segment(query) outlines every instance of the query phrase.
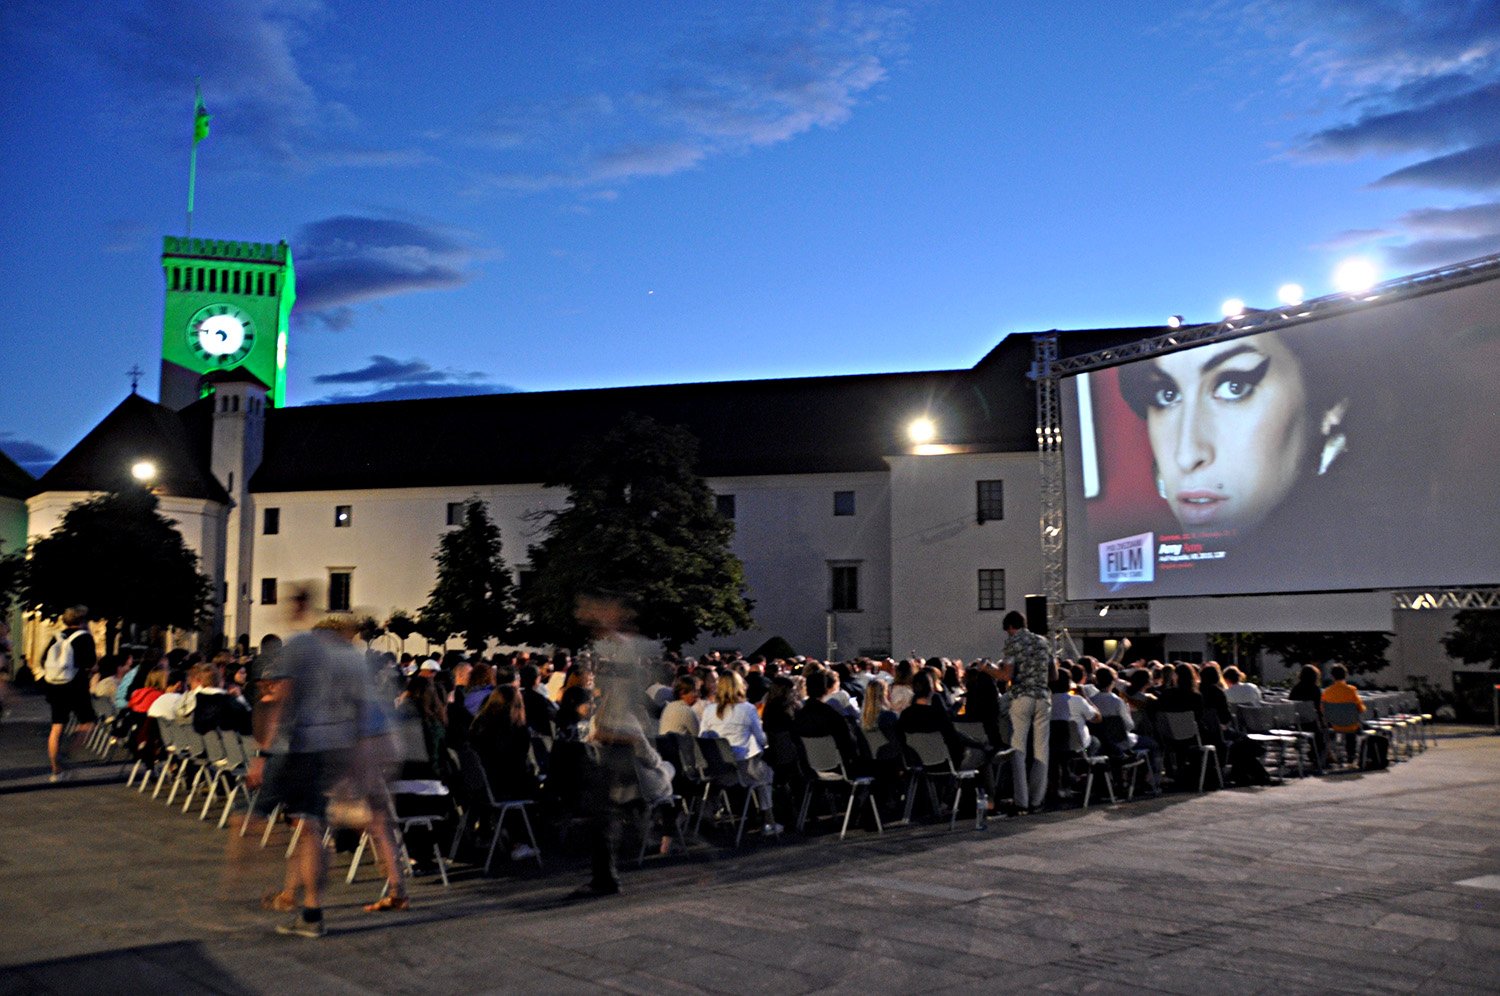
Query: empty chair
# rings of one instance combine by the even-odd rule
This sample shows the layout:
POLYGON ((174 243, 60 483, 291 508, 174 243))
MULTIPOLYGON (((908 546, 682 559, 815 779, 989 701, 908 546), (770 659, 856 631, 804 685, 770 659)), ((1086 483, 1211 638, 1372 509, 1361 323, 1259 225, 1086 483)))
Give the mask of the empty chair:
POLYGON ((542 857, 529 819, 528 808, 534 804, 534 800, 500 800, 495 797, 481 758, 471 748, 465 748, 458 753, 460 777, 464 793, 464 817, 459 823, 450 850, 450 857, 455 856, 463 835, 471 826, 475 828, 482 826, 481 816, 493 817, 494 825, 483 867, 486 873, 490 871, 495 851, 502 833, 505 816, 519 813, 538 868, 542 868, 542 857))

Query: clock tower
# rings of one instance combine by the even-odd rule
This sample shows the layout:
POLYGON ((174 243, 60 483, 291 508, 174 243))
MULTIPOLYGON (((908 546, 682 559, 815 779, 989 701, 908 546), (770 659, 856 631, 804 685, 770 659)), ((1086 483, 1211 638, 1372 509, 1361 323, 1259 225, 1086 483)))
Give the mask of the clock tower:
POLYGON ((267 400, 274 408, 285 405, 285 369, 289 315, 295 300, 295 278, 291 251, 285 241, 275 244, 166 236, 162 256, 166 293, 160 391, 160 402, 167 407, 180 410, 206 394, 203 378, 210 373, 244 370, 262 382, 268 390, 267 400))

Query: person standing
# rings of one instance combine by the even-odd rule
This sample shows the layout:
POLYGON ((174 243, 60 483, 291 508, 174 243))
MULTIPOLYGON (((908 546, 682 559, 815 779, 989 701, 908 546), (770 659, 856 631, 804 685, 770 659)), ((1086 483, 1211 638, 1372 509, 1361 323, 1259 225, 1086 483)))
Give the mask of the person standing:
POLYGON ((64 628, 48 646, 43 655, 43 675, 45 696, 50 708, 51 722, 48 740, 48 755, 51 769, 49 780, 55 783, 66 777, 61 764, 63 730, 70 714, 76 716, 79 722, 77 738, 84 738, 91 732, 96 719, 87 683, 96 666, 97 656, 93 637, 86 627, 89 610, 80 604, 64 610, 61 619, 64 628))
POLYGON ((1056 667, 1054 657, 1045 639, 1026 629, 1025 619, 1018 611, 1010 611, 1003 619, 1002 626, 1007 636, 1002 653, 1001 677, 1010 682, 1010 703, 1013 799, 1018 810, 1035 812, 1039 810, 1045 796, 1050 745, 1051 698, 1050 685, 1056 667))

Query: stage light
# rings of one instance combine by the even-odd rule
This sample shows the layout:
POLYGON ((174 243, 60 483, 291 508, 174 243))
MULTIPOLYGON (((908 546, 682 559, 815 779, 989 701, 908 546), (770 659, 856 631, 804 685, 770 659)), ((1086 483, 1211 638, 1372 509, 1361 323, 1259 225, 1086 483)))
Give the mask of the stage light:
POLYGON ((1234 318, 1242 316, 1245 313, 1246 305, 1242 298, 1229 298, 1224 301, 1221 307, 1224 318, 1234 318))
POLYGON ((1175 314, 1169 316, 1166 323, 1169 328, 1176 329, 1182 327, 1184 321, 1183 316, 1175 314))
POLYGON ((908 427, 908 435, 911 441, 919 445, 930 443, 935 439, 937 432, 936 424, 929 418, 924 416, 913 420, 908 427))
POLYGON ((1337 290, 1344 293, 1362 293, 1372 288, 1378 282, 1378 274, 1374 263, 1364 257, 1353 257, 1342 262, 1336 267, 1333 277, 1334 284, 1337 290))
POLYGON ((1107 616, 1110 606, 1107 604, 1100 608, 1098 613, 1101 618, 1107 616))
POLYGON ((1281 286, 1278 290, 1278 298, 1284 305, 1293 306, 1302 304, 1304 300, 1304 288, 1298 283, 1288 283, 1281 286))
POLYGON ((134 479, 143 483, 147 483, 151 481, 156 477, 157 469, 154 463, 148 460, 142 460, 134 463, 131 468, 131 473, 134 479))

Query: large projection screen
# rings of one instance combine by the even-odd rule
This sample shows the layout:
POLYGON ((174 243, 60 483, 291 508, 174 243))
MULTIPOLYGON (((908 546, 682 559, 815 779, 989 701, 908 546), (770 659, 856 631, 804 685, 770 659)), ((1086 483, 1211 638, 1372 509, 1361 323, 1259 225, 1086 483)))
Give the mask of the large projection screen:
POLYGON ((1062 382, 1065 477, 1066 582, 1069 600, 1492 585, 1500 582, 1500 278, 1391 301, 1374 300, 1353 311, 1176 351, 1066 378, 1062 382))

